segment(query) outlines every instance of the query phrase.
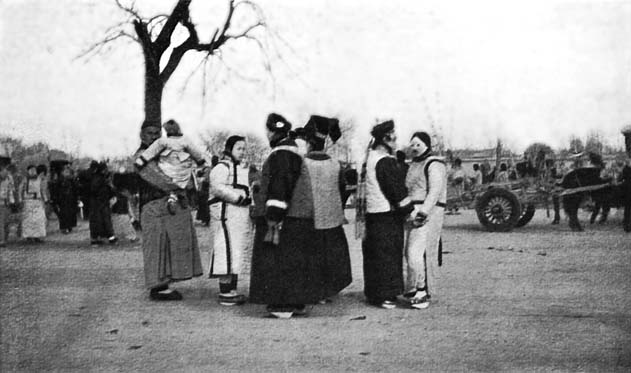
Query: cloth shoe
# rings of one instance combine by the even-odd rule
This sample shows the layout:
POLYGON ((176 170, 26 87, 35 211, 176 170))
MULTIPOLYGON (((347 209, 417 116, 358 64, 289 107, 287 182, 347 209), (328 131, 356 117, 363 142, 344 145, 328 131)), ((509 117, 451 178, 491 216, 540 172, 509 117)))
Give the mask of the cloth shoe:
POLYGON ((157 301, 178 301, 183 299, 182 295, 176 290, 171 290, 167 288, 166 290, 162 290, 152 289, 150 292, 150 299, 157 301))
POLYGON ((220 293, 219 296, 219 302, 221 305, 228 306, 241 305, 245 303, 246 302, 246 298, 242 295, 237 293, 233 290, 229 293, 220 293))

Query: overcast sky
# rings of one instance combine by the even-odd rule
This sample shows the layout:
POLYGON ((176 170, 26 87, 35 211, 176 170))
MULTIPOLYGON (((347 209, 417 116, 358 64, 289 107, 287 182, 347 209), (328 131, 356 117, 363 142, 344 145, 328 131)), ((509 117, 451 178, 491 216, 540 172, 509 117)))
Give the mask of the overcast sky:
MULTIPOLYGON (((212 128, 224 127, 239 132, 251 131, 262 134, 265 117, 271 111, 280 112, 296 125, 303 125, 310 114, 329 115, 356 122, 363 135, 377 119, 394 118, 403 139, 415 130, 440 130, 451 147, 491 147, 498 136, 517 152, 536 140, 558 147, 566 146, 572 134, 584 137, 595 129, 616 146, 623 144, 619 129, 631 120, 631 1, 519 1, 323 0, 301 1, 259 0, 270 26, 273 79, 263 69, 261 54, 253 43, 235 42, 222 54, 231 71, 216 61, 206 77, 209 83, 206 99, 202 99, 202 73, 193 76, 183 91, 184 82, 200 58, 191 51, 166 87, 162 118, 178 118, 186 134, 195 135, 212 128)), ((123 42, 89 60, 74 58, 102 35, 105 29, 126 17, 108 0, 0 0, 0 133, 23 137, 28 141, 46 140, 54 146, 94 156, 125 155, 138 145, 138 129, 143 117, 143 63, 139 46, 123 42)), ((225 14, 227 0, 194 0, 191 15, 207 36, 225 14)), ((147 16, 170 10, 175 1, 138 1, 138 9, 147 16)), ((358 136, 358 144, 366 141, 368 135, 358 136)))

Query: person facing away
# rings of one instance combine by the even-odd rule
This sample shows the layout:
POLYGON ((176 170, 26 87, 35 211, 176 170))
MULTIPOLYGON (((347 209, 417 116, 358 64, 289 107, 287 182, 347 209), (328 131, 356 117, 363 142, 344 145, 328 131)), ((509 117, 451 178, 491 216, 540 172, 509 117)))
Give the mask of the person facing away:
MULTIPOLYGON (((180 188, 179 192, 183 192, 189 186, 195 162, 200 166, 205 163, 204 155, 192 142, 189 138, 184 136, 179 125, 175 120, 171 119, 166 122, 163 126, 167 136, 166 138, 160 138, 152 144, 137 158, 135 163, 139 167, 143 167, 151 160, 157 157, 159 169, 167 176, 171 178, 172 182, 180 188)), ((182 198, 177 195, 176 191, 172 191, 168 200, 169 206, 182 198)))

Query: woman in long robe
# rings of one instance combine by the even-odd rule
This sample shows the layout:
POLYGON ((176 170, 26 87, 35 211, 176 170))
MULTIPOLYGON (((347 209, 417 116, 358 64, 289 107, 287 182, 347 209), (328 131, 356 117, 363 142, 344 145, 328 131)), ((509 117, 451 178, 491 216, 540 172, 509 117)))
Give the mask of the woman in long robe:
MULTIPOLYGON (((140 222, 142 226, 142 244, 145 285, 149 290, 149 296, 151 300, 160 301, 178 301, 183 299, 183 295, 176 290, 169 287, 172 282, 186 280, 203 274, 197 239, 190 208, 175 203, 173 210, 169 211, 167 204, 169 193, 179 188, 170 179, 160 171, 156 161, 151 161, 138 170, 138 177, 140 222)), ((147 121, 142 124, 141 135, 141 145, 136 153, 137 157, 162 135, 159 123, 147 121)))
POLYGON ((104 238, 110 243, 115 243, 117 239, 114 233, 111 217, 111 210, 110 201, 114 195, 113 189, 108 179, 106 164, 96 162, 91 165, 92 173, 90 183, 90 214, 89 223, 91 244, 101 244, 104 238))
POLYGON ((240 164, 245 153, 245 138, 240 136, 231 136, 226 142, 223 157, 211 171, 209 176, 210 184, 209 202, 210 208, 211 254, 209 278, 219 278, 219 286, 220 290, 219 299, 220 304, 228 306, 241 304, 245 301, 245 297, 237 292, 238 278, 243 272, 250 257, 253 237, 253 226, 250 216, 251 197, 248 182, 249 169, 240 164))
POLYGON ((22 181, 20 189, 20 198, 23 202, 22 223, 22 237, 30 241, 40 242, 46 235, 46 225, 47 221, 45 209, 45 205, 48 193, 45 189, 45 185, 41 178, 37 174, 35 166, 31 165, 27 167, 27 177, 22 181))
POLYGON ((62 233, 67 233, 71 232, 73 228, 77 226, 78 200, 79 202, 78 191, 78 187, 76 182, 72 176, 71 171, 69 166, 65 166, 61 172, 61 177, 52 185, 53 193, 51 189, 51 196, 58 216, 59 224, 59 228, 62 233))
POLYGON ((345 222, 343 203, 343 194, 346 188, 345 179, 339 162, 331 158, 324 150, 327 136, 335 143, 341 136, 338 119, 312 115, 304 128, 304 135, 308 150, 304 157, 300 176, 283 226, 289 240, 293 241, 294 246, 311 246, 321 259, 323 299, 319 303, 329 302, 331 297, 337 294, 352 282, 351 266, 348 245, 343 226, 345 222))
POLYGON ((405 186, 405 175, 393 154, 396 141, 393 121, 388 121, 375 126, 372 131, 373 141, 366 163, 366 234, 362 243, 364 278, 364 292, 369 303, 387 309, 396 308, 396 297, 403 293, 403 268, 404 222, 413 208, 405 186))
MULTIPOLYGON (((323 273, 321 258, 312 245, 304 245, 296 241, 303 237, 299 221, 287 217, 287 211, 294 194, 294 190, 300 176, 303 162, 295 141, 287 136, 292 124, 278 114, 270 114, 267 121, 268 137, 273 150, 263 165, 259 192, 254 194, 254 208, 253 215, 256 220, 256 227, 253 251, 250 290, 250 302, 268 305, 268 310, 273 316, 283 318, 290 317, 294 314, 304 314, 306 304, 315 304, 325 296, 322 279, 323 273)), ((307 226, 309 222, 302 222, 307 226)))

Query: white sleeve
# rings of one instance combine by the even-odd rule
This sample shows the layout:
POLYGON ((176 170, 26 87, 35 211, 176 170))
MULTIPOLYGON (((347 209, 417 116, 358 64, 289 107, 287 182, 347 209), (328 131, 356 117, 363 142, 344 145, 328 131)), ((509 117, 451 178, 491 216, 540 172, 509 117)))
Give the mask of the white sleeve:
POLYGON ((238 202, 239 198, 243 196, 243 192, 237 190, 231 186, 231 181, 229 180, 230 174, 229 166, 222 163, 219 163, 211 170, 209 178, 209 188, 210 194, 209 198, 218 198, 225 202, 232 203, 238 202))
POLYGON ((435 207, 439 200, 443 191, 446 186, 446 170, 445 166, 442 162, 434 161, 428 167, 428 191, 425 200, 420 209, 425 214, 429 215, 435 207))

